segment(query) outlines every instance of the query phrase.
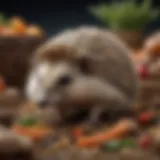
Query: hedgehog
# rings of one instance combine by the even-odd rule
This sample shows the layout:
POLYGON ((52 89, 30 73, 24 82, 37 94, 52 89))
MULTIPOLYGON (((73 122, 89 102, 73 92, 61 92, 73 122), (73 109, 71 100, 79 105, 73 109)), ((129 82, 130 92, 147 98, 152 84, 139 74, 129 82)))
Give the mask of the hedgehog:
MULTIPOLYGON (((131 110, 137 96, 138 90, 138 79, 133 62, 130 56, 132 51, 115 35, 106 29, 93 26, 80 26, 80 27, 68 29, 62 32, 51 38, 37 49, 35 52, 30 70, 27 78, 26 87, 26 95, 28 99, 36 103, 41 110, 45 109, 49 106, 55 108, 58 112, 60 119, 63 120, 64 115, 76 113, 81 110, 89 110, 88 122, 97 123, 101 114, 104 112, 108 112, 126 110, 131 110)), ((51 116, 52 119, 55 116, 51 116)))

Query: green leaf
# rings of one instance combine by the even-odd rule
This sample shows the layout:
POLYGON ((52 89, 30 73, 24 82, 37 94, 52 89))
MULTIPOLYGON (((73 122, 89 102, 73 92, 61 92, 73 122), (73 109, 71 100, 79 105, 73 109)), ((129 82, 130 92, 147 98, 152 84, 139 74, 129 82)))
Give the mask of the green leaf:
POLYGON ((18 122, 19 125, 26 126, 34 126, 32 125, 36 124, 36 119, 32 117, 27 117, 20 119, 18 122))
POLYGON ((89 11, 96 17, 100 20, 105 24, 108 24, 110 28, 114 29, 133 30, 141 30, 152 20, 158 17, 159 13, 159 10, 157 9, 153 9, 152 7, 151 0, 144 0, 143 3, 139 4, 137 4, 135 0, 124 0, 120 2, 115 1, 110 4, 106 4, 102 3, 96 6, 93 6, 89 7, 89 11))

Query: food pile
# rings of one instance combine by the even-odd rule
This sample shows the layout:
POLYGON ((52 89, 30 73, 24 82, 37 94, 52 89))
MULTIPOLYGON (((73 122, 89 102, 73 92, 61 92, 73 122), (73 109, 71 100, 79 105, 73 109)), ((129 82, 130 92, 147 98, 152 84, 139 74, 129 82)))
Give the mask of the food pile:
MULTIPOLYGON (((136 160, 151 160, 159 160, 160 158, 160 110, 155 103, 147 102, 156 96, 151 97, 155 91, 153 88, 153 78, 157 78, 158 70, 154 72, 149 69, 156 64, 155 52, 151 52, 145 47, 146 50, 143 49, 143 53, 142 60, 140 57, 137 65, 140 77, 142 84, 142 89, 145 89, 143 97, 146 94, 149 98, 145 99, 141 99, 140 107, 137 108, 133 117, 127 118, 124 117, 120 119, 113 123, 105 121, 97 127, 89 126, 87 128, 80 124, 76 124, 72 125, 65 124, 62 126, 47 126, 39 122, 33 111, 36 107, 32 106, 30 111, 28 104, 27 110, 23 110, 21 118, 18 118, 9 130, 16 135, 24 137, 32 141, 32 145, 35 147, 31 147, 30 153, 34 153, 34 158, 38 160, 48 160, 50 159, 61 160, 65 159, 70 160, 81 160, 88 159, 92 160, 97 159, 106 160, 104 159, 119 160, 129 160, 127 159, 136 160), (149 79, 152 87, 148 87, 148 83, 149 79)), ((156 95, 158 95, 156 91, 156 95)))
POLYGON ((139 58, 140 60, 139 70, 139 74, 141 79, 141 91, 140 103, 141 107, 146 107, 151 105, 156 106, 160 105, 160 99, 159 101, 160 95, 159 96, 160 86, 159 82, 160 78, 160 33, 156 33, 149 37, 144 44, 144 48, 142 50, 140 54, 141 57, 139 58))
POLYGON ((6 80, 9 85, 16 86, 20 87, 20 86, 24 85, 25 81, 26 74, 28 73, 28 68, 30 60, 31 55, 32 56, 33 52, 39 45, 45 41, 46 35, 43 29, 38 25, 34 24, 30 24, 22 18, 17 16, 14 16, 9 18, 4 16, 4 14, 0 14, 0 56, 1 54, 0 63, 0 73, 4 76, 6 80))
POLYGON ((137 160, 140 158, 148 160, 152 157, 152 159, 158 159, 160 155, 158 155, 160 150, 160 137, 159 135, 160 131, 160 127, 159 123, 160 117, 159 113, 149 110, 137 113, 133 119, 124 118, 118 121, 114 124, 108 123, 106 122, 98 127, 97 126, 87 129, 80 125, 66 125, 59 127, 44 126, 37 121, 35 117, 26 116, 16 121, 12 128, 12 132, 27 137, 32 140, 36 147, 35 155, 41 160, 49 158, 60 160, 60 155, 65 151, 67 155, 63 157, 70 160, 73 155, 81 160, 87 158, 85 157, 90 157, 91 160, 94 159, 94 155, 103 159, 109 157, 113 159, 117 157, 125 160, 128 157, 133 157, 133 160, 137 160))
POLYGON ((38 37, 43 35, 44 33, 44 32, 39 26, 32 24, 27 24, 27 22, 20 17, 12 17, 8 19, 2 14, 0 14, 0 35, 3 36, 34 36, 38 37))
MULTIPOLYGON (((22 100, 22 97, 18 97, 15 91, 11 90, 7 85, 4 79, 0 77, 0 114, 10 112, 14 112, 17 117, 12 125, 7 128, 3 127, 0 127, 0 158, 8 160, 8 159, 41 160, 48 160, 52 159, 57 160, 94 160, 99 159, 104 160, 108 159, 115 160, 151 160, 160 160, 160 109, 157 104, 152 101, 158 94, 156 91, 157 87, 153 86, 158 84, 159 78, 158 80, 159 67, 155 67, 156 69, 152 70, 154 65, 158 65, 158 52, 153 51, 146 47, 145 46, 144 54, 138 63, 138 69, 142 84, 143 93, 140 98, 146 97, 139 102, 140 107, 137 108, 134 115, 130 118, 122 117, 114 123, 112 122, 104 121, 101 125, 84 127, 85 126, 77 123, 73 125, 65 124, 61 126, 55 126, 45 125, 40 122, 39 121, 36 116, 36 106, 27 103, 23 109, 20 113, 16 112, 18 108, 16 107, 21 103, 17 100, 22 100), (154 84, 154 77, 156 82, 154 84)), ((3 124, 3 123, 0 119, 0 123, 3 124)))

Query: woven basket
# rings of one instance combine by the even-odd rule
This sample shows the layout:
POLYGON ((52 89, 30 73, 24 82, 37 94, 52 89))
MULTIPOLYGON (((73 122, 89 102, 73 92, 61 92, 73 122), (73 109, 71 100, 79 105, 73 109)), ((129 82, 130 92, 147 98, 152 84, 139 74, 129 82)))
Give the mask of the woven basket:
POLYGON ((144 40, 143 34, 142 32, 130 31, 113 31, 113 33, 114 33, 122 40, 130 47, 135 50, 136 49, 137 49, 141 48, 144 40))
POLYGON ((34 50, 42 43, 44 42, 45 38, 43 37, 0 37, 0 74, 5 77, 6 81, 8 84, 9 85, 22 86, 24 83, 25 77, 27 73, 28 69, 29 62, 34 50))

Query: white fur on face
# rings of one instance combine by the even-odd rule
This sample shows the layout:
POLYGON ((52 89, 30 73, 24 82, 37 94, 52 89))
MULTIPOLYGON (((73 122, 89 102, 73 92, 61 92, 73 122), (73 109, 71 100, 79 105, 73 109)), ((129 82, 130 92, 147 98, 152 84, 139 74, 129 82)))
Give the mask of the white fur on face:
POLYGON ((44 63, 42 63, 37 66, 36 67, 36 68, 32 70, 28 78, 28 79, 26 87, 26 92, 27 98, 31 100, 32 101, 38 102, 43 100, 47 98, 47 92, 51 87, 54 88, 59 77, 66 73, 68 73, 68 65, 65 63, 57 63, 53 64, 46 62, 44 63))
POLYGON ((43 64, 41 64, 31 71, 30 75, 29 75, 26 87, 26 92, 27 98, 33 101, 37 102, 43 100, 45 97, 45 91, 46 93, 43 83, 43 78, 46 74, 48 69, 49 69, 49 65, 45 63, 43 64))

